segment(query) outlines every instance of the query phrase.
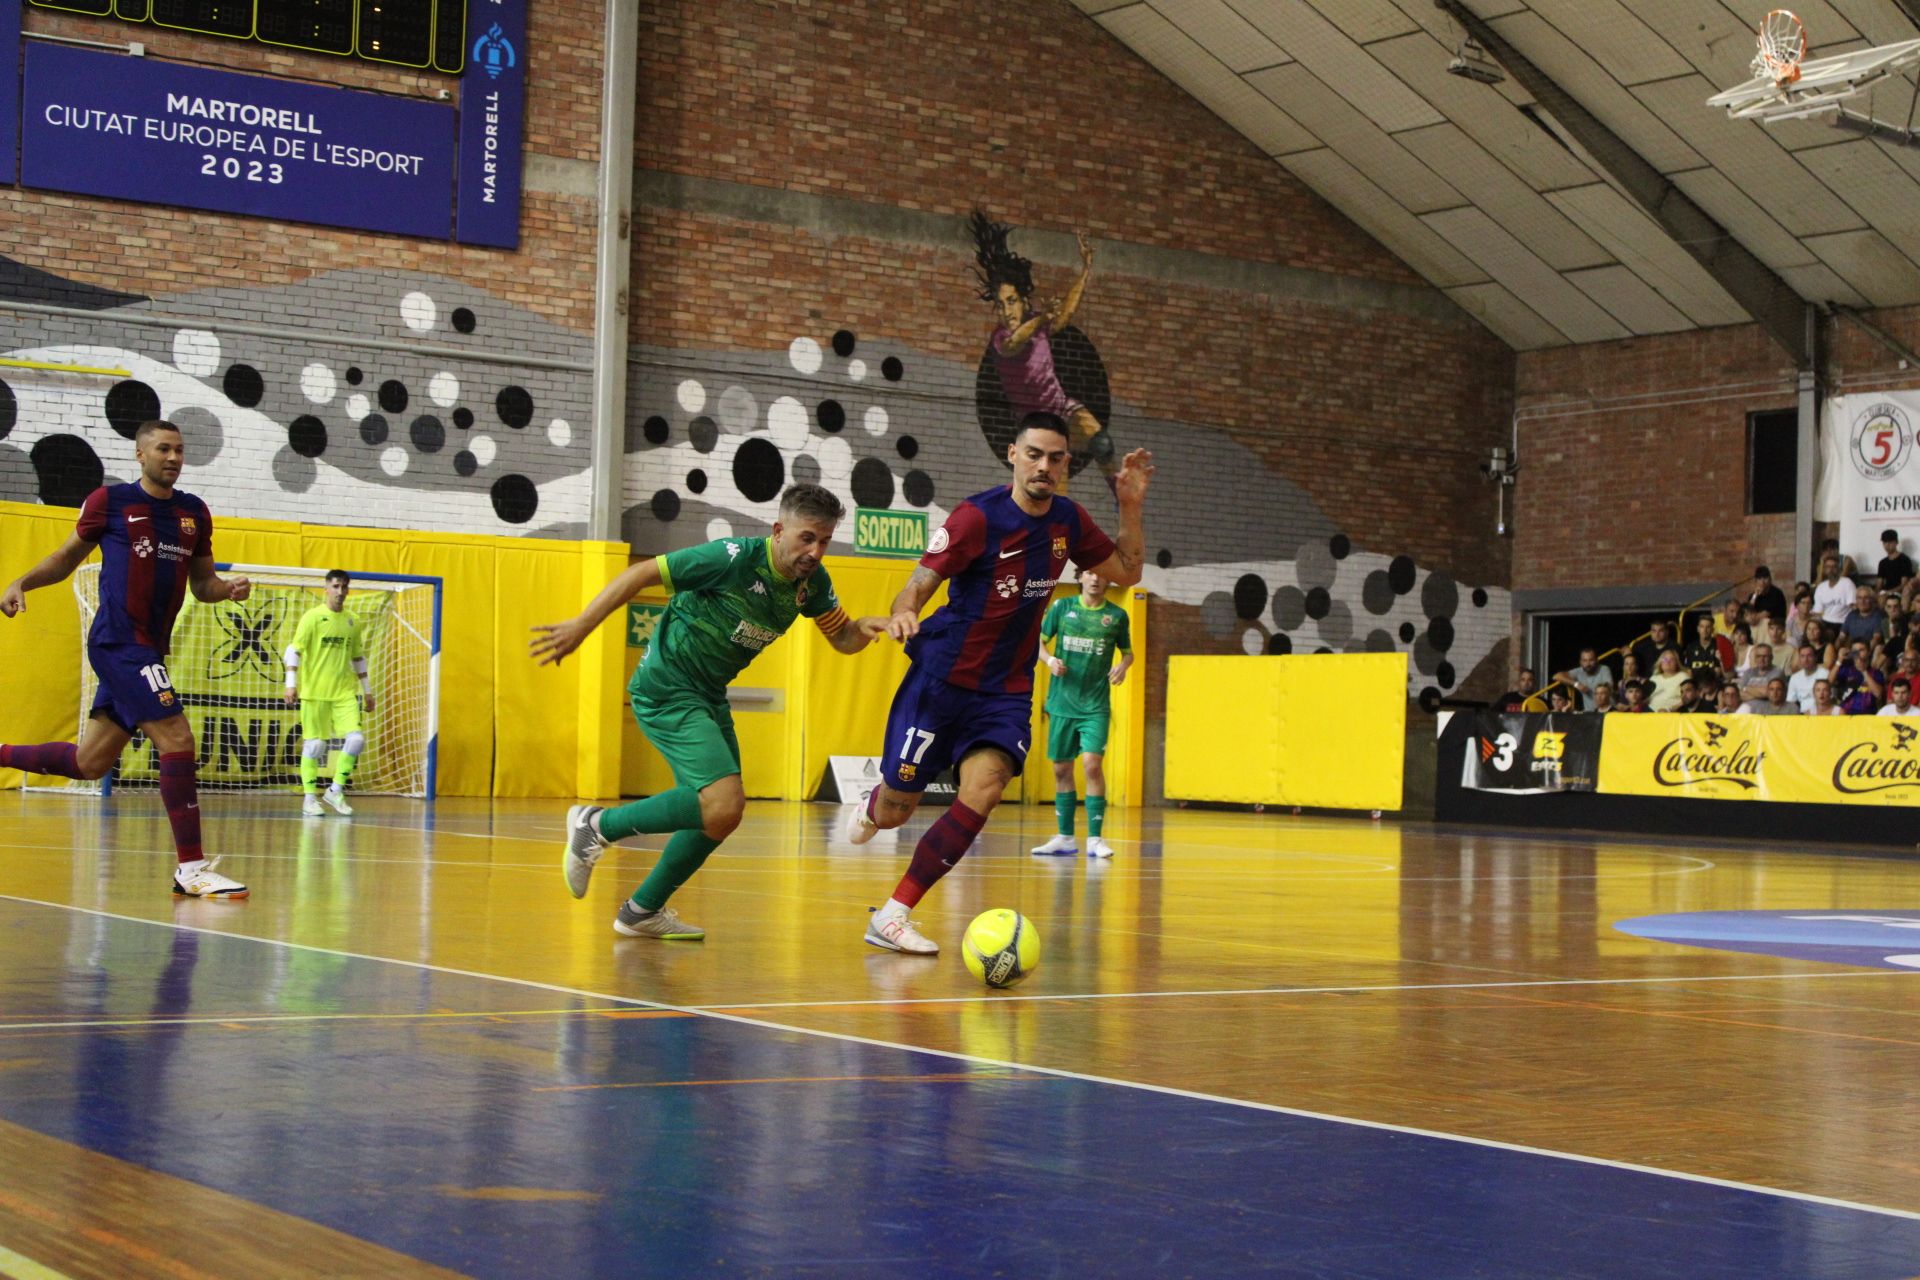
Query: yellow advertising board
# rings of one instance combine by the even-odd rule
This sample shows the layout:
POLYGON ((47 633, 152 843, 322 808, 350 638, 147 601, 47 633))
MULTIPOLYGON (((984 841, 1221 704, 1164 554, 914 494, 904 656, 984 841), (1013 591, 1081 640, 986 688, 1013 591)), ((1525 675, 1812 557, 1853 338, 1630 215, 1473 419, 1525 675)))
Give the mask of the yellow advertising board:
POLYGON ((1653 715, 1608 715, 1600 758, 1598 790, 1602 793, 1862 805, 1920 805, 1920 717, 1771 717, 1659 714, 1653 715))

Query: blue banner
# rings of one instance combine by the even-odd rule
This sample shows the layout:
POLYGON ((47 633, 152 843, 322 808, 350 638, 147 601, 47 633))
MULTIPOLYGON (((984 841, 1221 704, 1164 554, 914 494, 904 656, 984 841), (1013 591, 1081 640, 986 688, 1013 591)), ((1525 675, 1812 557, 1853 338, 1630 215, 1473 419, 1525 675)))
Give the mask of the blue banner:
POLYGON ((455 235, 459 242, 505 248, 517 248, 519 239, 526 48, 525 0, 472 0, 469 9, 467 64, 460 83, 459 188, 455 235))
POLYGON ((12 185, 17 173, 19 114, 19 59, 22 35, 21 0, 0 0, 0 185, 12 185))
POLYGON ((453 111, 433 103, 38 43, 27 50, 21 135, 22 183, 29 187, 376 231, 445 239, 450 235, 453 177, 453 111))

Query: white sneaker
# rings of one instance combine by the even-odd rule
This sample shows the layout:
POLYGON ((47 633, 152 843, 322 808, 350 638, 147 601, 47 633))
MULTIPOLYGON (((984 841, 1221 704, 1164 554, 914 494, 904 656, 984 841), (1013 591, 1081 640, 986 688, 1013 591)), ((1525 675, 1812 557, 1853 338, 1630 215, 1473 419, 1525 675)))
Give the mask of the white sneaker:
POLYGON ((172 891, 177 896, 239 899, 249 897, 249 890, 246 885, 212 871, 219 858, 204 860, 196 870, 188 871, 185 864, 180 864, 174 873, 172 891))
POLYGON ((352 817, 355 812, 346 799, 343 790, 336 786, 325 790, 321 798, 341 816, 352 817))
POLYGON ((576 899, 583 898, 587 890, 593 869, 610 844, 592 826, 592 817, 603 811, 602 807, 582 804, 570 807, 567 816, 568 837, 563 856, 563 871, 569 891, 576 899))
POLYGON ((910 954, 925 955, 938 954, 938 944, 927 938, 907 916, 904 909, 890 910, 885 907, 873 911, 863 940, 877 947, 910 954))
POLYGON ((1041 845, 1033 848, 1031 854, 1043 856, 1070 856, 1079 853, 1074 838, 1070 835, 1056 834, 1041 845))
POLYGON ((1087 852, 1090 857, 1105 859, 1111 859, 1114 855, 1114 849, 1101 837, 1094 837, 1089 840, 1087 852))
POLYGON ((317 817, 324 816, 324 810, 317 795, 308 792, 303 799, 302 809, 303 815, 310 817, 317 817))
POLYGON ((851 807, 845 833, 846 838, 851 844, 860 845, 869 842, 880 828, 867 815, 867 800, 862 800, 851 807))

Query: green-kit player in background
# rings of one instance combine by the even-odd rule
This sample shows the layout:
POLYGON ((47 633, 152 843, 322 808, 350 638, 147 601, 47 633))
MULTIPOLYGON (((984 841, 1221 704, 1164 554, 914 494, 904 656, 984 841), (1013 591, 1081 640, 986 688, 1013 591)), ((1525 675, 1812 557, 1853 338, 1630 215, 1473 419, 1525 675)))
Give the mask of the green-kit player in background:
POLYGON ((304 739, 300 765, 305 816, 323 816, 318 778, 332 739, 344 740, 323 799, 343 817, 354 813, 345 796, 345 788, 366 744, 361 713, 374 711, 374 698, 369 682, 362 621, 344 610, 352 579, 346 571, 335 569, 326 573, 324 603, 309 610, 298 623, 293 641, 284 653, 286 672, 285 702, 290 706, 298 702, 304 739))
POLYGON ((1090 570, 1080 574, 1081 596, 1059 599, 1049 609, 1041 625, 1042 644, 1053 641, 1053 653, 1042 658, 1053 676, 1044 708, 1049 719, 1048 746, 1055 774, 1058 833, 1031 851, 1037 855, 1070 855, 1078 853, 1074 838, 1074 758, 1078 754, 1084 766, 1087 790, 1088 855, 1111 859, 1114 851, 1102 836, 1106 800, 1103 761, 1110 729, 1110 689, 1122 683, 1133 660, 1128 616, 1121 607, 1106 600, 1107 580, 1090 570), (1122 657, 1117 666, 1112 661, 1116 649, 1122 657))
POLYGON ((730 681, 801 616, 812 618, 837 651, 854 655, 887 630, 886 617, 848 618, 820 561, 846 509, 829 490, 801 483, 784 491, 770 537, 722 539, 639 561, 615 578, 579 615, 565 623, 535 626, 529 652, 543 664, 560 662, 616 610, 648 586, 663 585, 673 596, 629 685, 633 712, 641 730, 669 763, 676 787, 617 808, 577 805, 569 809, 563 867, 568 887, 576 899, 585 895, 593 868, 613 842, 641 833, 673 833, 650 875, 620 908, 612 928, 622 936, 698 940, 705 931, 678 918, 667 900, 739 825, 745 804, 738 744, 725 691, 730 681))

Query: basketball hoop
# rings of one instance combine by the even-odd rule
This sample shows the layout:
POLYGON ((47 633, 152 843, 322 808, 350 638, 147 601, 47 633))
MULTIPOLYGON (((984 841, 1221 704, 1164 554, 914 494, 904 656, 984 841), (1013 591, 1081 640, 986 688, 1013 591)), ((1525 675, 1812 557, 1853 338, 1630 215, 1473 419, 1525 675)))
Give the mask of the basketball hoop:
POLYGON ((1796 82, 1801 76, 1800 64, 1807 48, 1803 23, 1792 12, 1777 8, 1765 15, 1758 28, 1758 52, 1751 66, 1755 75, 1771 77, 1777 85, 1784 86, 1796 82))

